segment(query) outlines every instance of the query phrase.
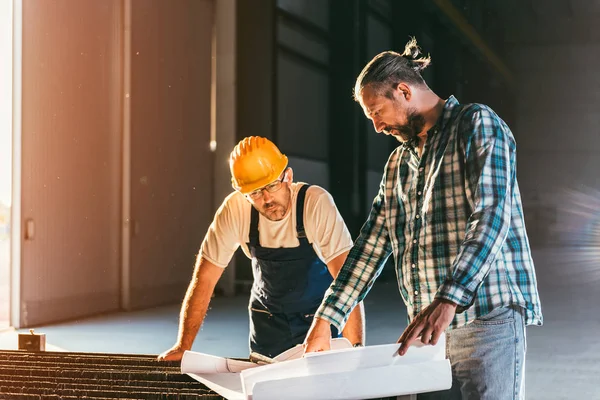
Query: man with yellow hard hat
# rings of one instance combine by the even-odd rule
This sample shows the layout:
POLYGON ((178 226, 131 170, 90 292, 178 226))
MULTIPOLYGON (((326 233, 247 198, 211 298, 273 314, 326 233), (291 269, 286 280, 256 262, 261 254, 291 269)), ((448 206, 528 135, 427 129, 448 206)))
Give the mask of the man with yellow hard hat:
MULTIPOLYGON (((182 305, 178 338, 175 346, 158 356, 162 360, 180 360, 185 350, 190 349, 205 316, 216 284, 238 247, 252 260, 254 282, 251 291, 249 308, 250 322, 250 350, 268 357, 273 357, 290 348, 303 342, 316 310, 322 301, 325 292, 340 269, 353 243, 350 234, 329 193, 320 187, 293 182, 293 171, 288 165, 288 160, 272 142, 263 137, 246 137, 234 148, 229 159, 234 192, 227 196, 218 210, 201 246, 192 280, 182 305)), ((364 345, 363 305, 352 312, 342 334, 354 345, 364 345)), ((337 331, 333 327, 332 335, 337 337, 337 331)))

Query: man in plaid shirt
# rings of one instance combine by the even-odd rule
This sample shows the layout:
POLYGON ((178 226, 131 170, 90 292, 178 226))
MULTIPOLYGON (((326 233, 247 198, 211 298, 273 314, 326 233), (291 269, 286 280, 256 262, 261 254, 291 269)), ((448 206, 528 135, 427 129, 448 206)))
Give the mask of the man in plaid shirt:
POLYGON ((420 396, 420 398, 445 398, 511 399, 524 397, 525 325, 542 325, 541 309, 534 268, 524 223, 520 194, 516 176, 516 144, 509 127, 489 107, 479 104, 462 105, 453 97, 443 100, 430 90, 419 72, 431 62, 429 57, 419 57, 419 49, 414 38, 406 46, 404 53, 386 52, 380 54, 367 64, 357 79, 354 92, 367 117, 373 122, 376 131, 395 136, 402 143, 389 157, 380 186, 369 216, 339 274, 326 294, 305 342, 307 352, 329 350, 330 323, 341 329, 352 309, 366 296, 390 255, 394 256, 400 293, 407 307, 410 323, 398 340, 401 356, 414 341, 435 344, 442 334, 446 334, 447 354, 452 366, 453 383, 451 390, 420 396))

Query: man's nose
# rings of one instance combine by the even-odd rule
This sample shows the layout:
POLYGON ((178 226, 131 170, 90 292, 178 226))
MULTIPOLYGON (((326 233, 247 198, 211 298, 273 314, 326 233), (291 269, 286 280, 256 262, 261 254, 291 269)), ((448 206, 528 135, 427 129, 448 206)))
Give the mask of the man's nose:
POLYGON ((267 203, 273 200, 273 195, 266 190, 267 189, 262 189, 263 202, 267 203))
POLYGON ((376 132, 379 133, 383 131, 385 127, 385 123, 377 119, 373 119, 373 125, 376 132))

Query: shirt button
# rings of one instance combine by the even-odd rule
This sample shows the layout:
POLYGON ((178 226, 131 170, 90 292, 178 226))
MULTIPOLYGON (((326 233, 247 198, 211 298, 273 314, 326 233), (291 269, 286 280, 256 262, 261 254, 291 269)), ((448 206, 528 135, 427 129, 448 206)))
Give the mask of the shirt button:
POLYGON ((415 218, 418 219, 420 218, 420 216, 418 213, 415 218))
POLYGON ((419 172, 421 172, 425 169, 422 167, 421 167, 419 168, 419 172))
POLYGON ((414 239, 413 242, 415 245, 417 243, 417 239, 414 239))
POLYGON ((418 195, 422 195, 422 192, 420 191, 417 192, 418 195))
POLYGON ((414 294, 417 295, 419 294, 419 292, 415 290, 414 294))
POLYGON ((413 263, 411 266, 412 269, 415 269, 416 267, 415 263, 414 265, 413 263))

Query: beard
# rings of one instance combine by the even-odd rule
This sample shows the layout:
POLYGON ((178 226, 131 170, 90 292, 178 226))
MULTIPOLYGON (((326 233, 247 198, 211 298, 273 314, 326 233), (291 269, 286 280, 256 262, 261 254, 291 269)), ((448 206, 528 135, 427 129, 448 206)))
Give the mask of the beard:
POLYGON ((407 123, 400 125, 387 125, 383 130, 385 133, 393 136, 400 142, 408 142, 412 140, 415 140, 422 131, 425 125, 425 118, 414 109, 409 109, 407 115, 407 123))
POLYGON ((268 219, 274 221, 278 221, 284 218, 287 213, 288 207, 284 204, 275 201, 271 201, 268 203, 264 203, 258 211, 264 216, 268 219))
POLYGON ((291 189, 286 185, 280 189, 281 191, 285 190, 285 194, 282 196, 278 196, 278 198, 271 197, 268 201, 263 201, 258 208, 256 203, 254 206, 263 216, 272 221, 280 221, 286 216, 291 205, 291 189))

